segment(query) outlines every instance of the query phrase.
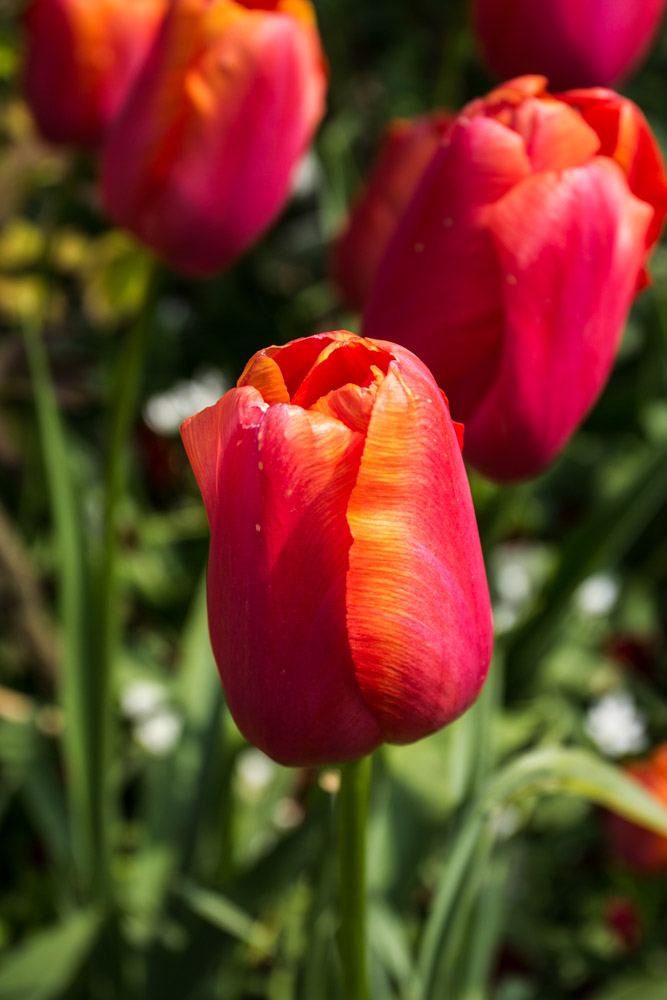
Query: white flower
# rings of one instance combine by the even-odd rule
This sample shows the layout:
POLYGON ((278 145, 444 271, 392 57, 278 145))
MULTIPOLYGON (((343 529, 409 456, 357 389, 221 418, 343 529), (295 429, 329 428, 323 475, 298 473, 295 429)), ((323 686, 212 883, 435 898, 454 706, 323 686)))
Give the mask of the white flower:
POLYGON ((317 158, 313 152, 309 151, 301 160, 293 176, 292 189, 292 196, 298 199, 310 197, 321 186, 322 176, 322 172, 320 164, 317 158))
POLYGON ((496 578, 496 584, 500 597, 508 603, 522 605, 531 597, 534 588, 526 562, 518 558, 508 557, 499 567, 496 578))
POLYGON ((230 386, 228 381, 219 370, 208 369, 197 373, 192 380, 181 380, 165 391, 150 397, 144 408, 143 417, 145 422, 151 430, 160 435, 167 436, 177 433, 180 424, 188 417, 217 402, 230 386))
POLYGON ((120 702, 123 715, 128 718, 134 720, 143 719, 153 714, 165 704, 167 697, 167 692, 163 685, 149 680, 137 680, 129 683, 122 692, 120 702))
POLYGON ((582 613, 588 616, 602 616, 608 614, 613 608, 617 601, 619 594, 619 584, 610 575, 601 573, 591 576, 582 583, 575 594, 575 601, 578 608, 582 613))
POLYGON ((592 705, 587 714, 585 724, 586 732, 602 752, 608 756, 616 758, 644 750, 648 744, 645 716, 641 713, 632 697, 627 692, 620 691, 606 694, 592 705))
POLYGON ((518 542, 513 542, 496 548, 492 558, 491 572, 496 598, 494 606, 494 620, 496 631, 502 633, 510 630, 519 622, 537 591, 544 576, 547 563, 543 549, 536 545, 518 542))
POLYGON ((139 723, 136 727, 134 733, 136 739, 143 749, 154 756, 162 756, 166 754, 178 743, 182 730, 182 721, 170 708, 163 708, 139 723))
POLYGON ((276 770, 276 765, 271 759, 259 750, 252 748, 247 748, 240 753, 237 762, 237 775, 247 799, 255 800, 259 798, 272 779, 276 770))

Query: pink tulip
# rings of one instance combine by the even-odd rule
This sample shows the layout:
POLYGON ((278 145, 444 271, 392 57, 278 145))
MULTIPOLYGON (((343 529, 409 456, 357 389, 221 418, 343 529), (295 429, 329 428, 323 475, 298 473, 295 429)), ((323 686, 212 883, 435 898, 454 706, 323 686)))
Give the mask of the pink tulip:
POLYGON ((602 89, 551 97, 541 77, 515 79, 462 111, 433 158, 392 239, 377 273, 364 318, 364 334, 400 341, 425 360, 449 396, 453 415, 466 424, 466 458, 484 473, 500 481, 535 475, 553 460, 593 405, 608 378, 632 300, 644 277, 645 256, 661 230, 667 206, 667 185, 662 161, 644 117, 632 103, 602 89))
POLYGON ((280 763, 297 765, 339 761, 367 754, 384 741, 406 743, 427 735, 458 717, 476 699, 488 670, 492 638, 488 591, 473 508, 457 435, 445 398, 424 365, 404 348, 336 331, 260 351, 250 361, 238 383, 219 402, 183 423, 183 440, 204 499, 211 529, 208 587, 209 621, 213 647, 230 708, 244 736, 280 763))
POLYGON ((207 275, 225 267, 267 228, 286 201, 295 170, 323 113, 326 78, 314 16, 310 0, 175 0, 151 54, 107 142, 103 162, 103 198, 111 219, 135 233, 172 267, 188 275, 207 275))
POLYGON ((614 84, 627 75, 645 55, 658 29, 665 7, 665 0, 536 0, 475 0, 474 14, 476 30, 483 54, 489 66, 502 79, 528 73, 545 74, 554 89, 614 84))

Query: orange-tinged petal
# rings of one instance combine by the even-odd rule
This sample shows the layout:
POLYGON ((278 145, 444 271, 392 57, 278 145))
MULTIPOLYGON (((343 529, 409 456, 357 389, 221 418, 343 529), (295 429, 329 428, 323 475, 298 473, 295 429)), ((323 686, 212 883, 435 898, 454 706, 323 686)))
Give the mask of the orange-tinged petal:
POLYGON ((625 174, 630 188, 635 195, 654 209, 654 215, 647 234, 647 248, 651 248, 659 239, 667 213, 667 175, 661 151, 641 110, 631 101, 609 90, 602 88, 594 88, 587 90, 574 90, 558 96, 574 107, 600 138, 600 155, 609 156, 617 162, 625 174))
POLYGON ((370 421, 358 476, 348 504, 347 518, 352 536, 346 596, 349 639, 358 683, 368 704, 381 723, 384 739, 404 743, 422 737, 456 718, 476 697, 487 673, 491 646, 491 624, 485 574, 470 495, 458 443, 442 394, 425 368, 407 352, 397 348, 397 357, 380 387, 370 421))
POLYGON ((238 386, 250 385, 258 389, 265 401, 270 404, 279 403, 289 403, 290 398, 280 366, 266 353, 260 352, 251 359, 238 381, 238 386))

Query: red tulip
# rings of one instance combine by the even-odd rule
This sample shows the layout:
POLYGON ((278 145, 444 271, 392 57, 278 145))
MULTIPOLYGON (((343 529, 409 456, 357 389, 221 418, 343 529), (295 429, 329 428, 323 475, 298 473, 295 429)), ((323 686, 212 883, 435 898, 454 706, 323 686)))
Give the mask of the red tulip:
POLYGON ((333 276, 347 303, 353 308, 362 310, 378 266, 399 219, 413 194, 428 164, 452 120, 452 116, 444 112, 437 112, 414 120, 397 120, 387 129, 376 164, 335 247, 332 263, 333 276))
POLYGON ((27 41, 25 76, 26 95, 41 132, 51 142, 95 147, 101 141, 110 123, 120 108, 145 57, 167 7, 167 0, 54 0, 31 0, 25 18, 27 41))
POLYGON ((224 267, 253 242, 277 215, 288 195, 295 166, 304 153, 323 112, 326 74, 310 0, 175 0, 156 43, 130 97, 109 136, 103 163, 103 197, 110 217, 132 231, 177 270, 190 275, 206 275, 224 267))
MULTIPOLYGON (((630 821, 613 814, 607 814, 607 830, 613 854, 627 867, 641 873, 651 873, 667 870, 667 838, 636 825, 630 821)), ((663 744, 650 757, 626 767, 627 774, 638 782, 664 804, 667 805, 667 744, 663 744)))
POLYGON ((205 501, 212 534, 208 582, 209 621, 213 646, 230 708, 245 737, 281 763, 296 765, 338 761, 366 754, 383 741, 403 743, 418 739, 452 721, 476 699, 487 673, 492 639, 488 591, 470 494, 454 425, 445 398, 424 365, 404 348, 336 331, 261 350, 252 358, 234 390, 183 424, 182 437, 205 501))
POLYGON ((388 247, 372 287, 364 319, 364 334, 400 341, 424 359, 447 392, 454 416, 466 424, 466 458, 483 472, 499 481, 520 478, 541 472, 560 451, 598 397, 609 375, 632 300, 643 276, 647 250, 659 235, 667 206, 667 185, 662 160, 643 116, 631 102, 602 89, 550 97, 542 77, 514 80, 464 109, 437 150, 388 247))
POLYGON ((580 86, 608 85, 619 81, 644 57, 658 29, 665 7, 665 0, 517 0, 475 0, 474 15, 476 31, 486 62, 501 79, 527 73, 545 74, 555 89, 580 86))

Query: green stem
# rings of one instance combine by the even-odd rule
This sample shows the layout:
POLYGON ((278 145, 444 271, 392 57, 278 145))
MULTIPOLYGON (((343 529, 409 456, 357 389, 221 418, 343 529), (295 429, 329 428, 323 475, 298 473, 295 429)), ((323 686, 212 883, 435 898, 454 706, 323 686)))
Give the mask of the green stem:
POLYGON ((341 784, 338 800, 338 838, 340 923, 338 941, 343 973, 345 1000, 367 1000, 368 996, 366 933, 366 837, 372 764, 370 756, 341 766, 341 784))
MULTIPOLYGON (((128 440, 135 418, 144 371, 147 347, 152 326, 157 279, 154 271, 149 278, 142 310, 127 334, 119 355, 112 389, 109 438, 105 479, 103 541, 98 589, 99 611, 99 651, 97 661, 96 703, 93 713, 98 729, 93 766, 98 791, 95 827, 101 854, 105 862, 110 858, 111 785, 110 776, 113 742, 112 679, 120 635, 120 608, 118 583, 119 511, 128 480, 129 466, 128 440)), ((109 864, 101 863, 98 873, 102 893, 108 888, 109 864)))

